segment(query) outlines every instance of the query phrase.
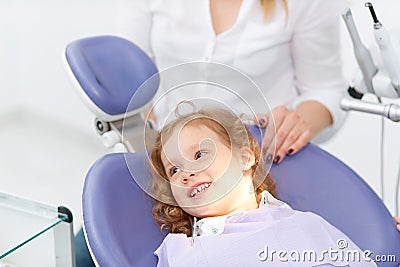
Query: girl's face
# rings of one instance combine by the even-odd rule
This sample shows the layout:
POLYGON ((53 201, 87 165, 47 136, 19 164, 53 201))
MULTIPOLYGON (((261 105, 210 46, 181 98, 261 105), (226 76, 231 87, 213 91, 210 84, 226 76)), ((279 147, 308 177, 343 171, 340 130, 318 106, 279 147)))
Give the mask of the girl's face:
POLYGON ((249 163, 252 153, 247 149, 235 149, 231 150, 214 131, 203 125, 195 125, 191 124, 183 127, 175 131, 169 139, 165 142, 161 156, 164 168, 170 183, 173 195, 178 204, 183 210, 192 215, 201 218, 205 217, 225 215, 238 211, 253 209, 257 207, 255 197, 251 190, 253 188, 251 176, 247 170, 251 167, 249 163))

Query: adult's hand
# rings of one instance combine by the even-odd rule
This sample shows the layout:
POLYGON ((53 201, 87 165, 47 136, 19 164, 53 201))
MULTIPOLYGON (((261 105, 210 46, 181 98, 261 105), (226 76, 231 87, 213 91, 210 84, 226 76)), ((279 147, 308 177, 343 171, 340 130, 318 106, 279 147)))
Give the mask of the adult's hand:
POLYGON ((256 114, 255 123, 260 127, 265 128, 265 133, 262 142, 262 152, 266 161, 272 161, 276 164, 280 163, 285 156, 294 154, 301 150, 318 132, 332 123, 332 118, 329 111, 321 103, 314 101, 306 101, 298 106, 297 110, 291 111, 284 106, 278 106, 273 109, 271 113, 267 114, 256 114))
POLYGON ((394 217, 396 225, 398 231, 400 231, 400 218, 396 216, 394 217))

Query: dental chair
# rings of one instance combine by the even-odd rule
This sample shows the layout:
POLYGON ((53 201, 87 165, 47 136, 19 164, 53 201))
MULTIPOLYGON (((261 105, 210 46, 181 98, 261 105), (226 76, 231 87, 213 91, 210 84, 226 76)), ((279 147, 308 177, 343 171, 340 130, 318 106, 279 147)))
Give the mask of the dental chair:
MULTIPOLYGON (((276 182, 278 192, 280 199, 291 205, 294 209, 313 212, 320 215, 347 235, 363 250, 370 250, 375 255, 395 255, 397 262, 377 262, 378 266, 398 266, 400 258, 400 235, 397 231, 393 218, 381 200, 359 176, 343 163, 328 153, 314 145, 309 144, 300 152, 283 160, 281 164, 273 166, 271 170, 272 176, 276 182)), ((85 232, 92 255, 99 266, 156 266, 157 258, 153 253, 160 244, 167 233, 161 230, 152 219, 152 201, 136 182, 129 169, 136 168, 135 174, 141 173, 140 179, 151 179, 148 169, 146 152, 126 153, 117 153, 105 155, 93 164, 86 177, 82 198, 84 225, 85 232)))
MULTIPOLYGON (((398 266, 400 262, 400 234, 397 230, 392 216, 378 196, 358 175, 342 162, 313 144, 308 144, 304 149, 292 156, 288 156, 278 165, 272 165, 271 174, 276 183, 279 197, 293 208, 302 211, 310 211, 320 215, 351 238, 363 250, 372 251, 371 257, 378 255, 395 256, 395 262, 377 262, 378 266, 398 266)), ((142 266, 147 267, 156 266, 157 258, 153 253, 168 232, 161 231, 152 218, 152 200, 135 181, 152 179, 148 171, 147 151, 114 153, 103 156, 94 163, 86 176, 82 198, 84 228, 89 250, 98 266, 142 266)), ((97 96, 99 104, 95 106, 96 116, 103 114, 99 110, 110 101, 109 94, 119 98, 118 88, 124 88, 128 90, 125 95, 132 96, 143 81, 154 74, 155 68, 150 59, 135 45, 124 39, 112 36, 99 36, 74 41, 66 48, 66 58, 75 79, 79 81, 88 78, 90 84, 79 82, 82 91, 89 96, 96 95, 89 100, 94 103, 97 96), (125 68, 131 68, 129 81, 133 83, 126 86, 113 86, 113 82, 122 85, 125 81, 117 81, 118 77, 106 77, 118 74, 125 68), (102 81, 110 81, 108 89, 98 88, 102 81), (107 60, 113 61, 114 66, 118 66, 118 71, 113 70, 107 60), (135 79, 139 80, 134 87, 135 79)), ((132 113, 137 116, 138 112, 155 94, 156 89, 145 96, 141 95, 137 97, 138 104, 132 113)), ((121 119, 127 102, 123 102, 121 109, 113 115, 121 119)), ((251 132, 260 141, 259 131, 252 125, 251 132)), ((115 120, 107 115, 99 118, 108 122, 115 120)), ((128 151, 134 151, 128 146, 124 145, 128 151)), ((115 103, 116 107, 122 103, 115 103)))

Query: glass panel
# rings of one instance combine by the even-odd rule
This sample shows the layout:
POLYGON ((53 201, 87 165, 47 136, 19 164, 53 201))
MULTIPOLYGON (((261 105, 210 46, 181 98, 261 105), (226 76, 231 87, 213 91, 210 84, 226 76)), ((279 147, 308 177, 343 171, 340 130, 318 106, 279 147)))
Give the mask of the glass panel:
POLYGON ((0 192, 0 259, 4 258, 42 235, 63 221, 68 219, 67 215, 58 213, 57 208, 45 204, 30 200, 0 192))

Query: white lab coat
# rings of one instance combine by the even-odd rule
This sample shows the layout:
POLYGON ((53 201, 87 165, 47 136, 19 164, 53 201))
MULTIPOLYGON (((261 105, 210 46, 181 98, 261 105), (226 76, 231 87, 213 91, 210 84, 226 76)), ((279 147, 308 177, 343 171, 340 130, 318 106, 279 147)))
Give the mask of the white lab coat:
MULTIPOLYGON (((339 107, 339 102, 346 92, 346 85, 342 76, 340 44, 340 15, 345 7, 343 0, 328 1, 324 0, 288 0, 288 16, 279 0, 274 15, 269 22, 265 22, 259 0, 243 0, 236 23, 228 30, 216 36, 212 26, 208 0, 129 0, 122 2, 119 17, 120 35, 134 42, 147 52, 154 60, 160 71, 174 65, 192 61, 205 61, 222 63, 237 69, 254 82, 268 101, 267 105, 259 104, 259 94, 252 88, 234 88, 251 105, 255 112, 268 113, 270 109, 280 105, 286 105, 289 109, 293 109, 302 102, 308 100, 318 101, 325 105, 333 116, 333 126, 325 131, 326 136, 335 131, 342 122, 345 114, 339 107)), ((225 99, 225 103, 234 108, 239 100, 224 96, 223 90, 211 89, 202 90, 181 90, 167 100, 168 104, 163 104, 163 108, 156 108, 157 115, 163 118, 181 100, 203 96, 221 99, 225 99)))

